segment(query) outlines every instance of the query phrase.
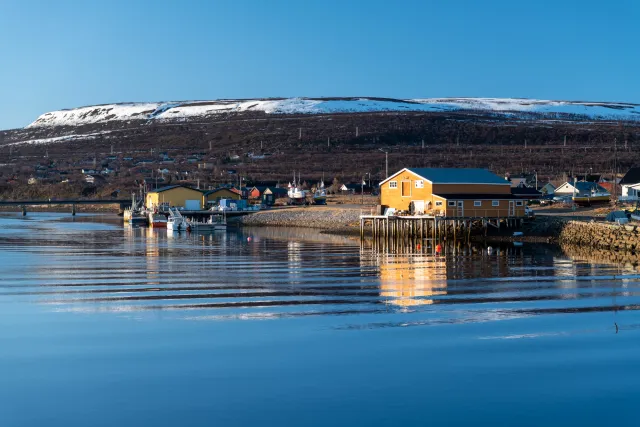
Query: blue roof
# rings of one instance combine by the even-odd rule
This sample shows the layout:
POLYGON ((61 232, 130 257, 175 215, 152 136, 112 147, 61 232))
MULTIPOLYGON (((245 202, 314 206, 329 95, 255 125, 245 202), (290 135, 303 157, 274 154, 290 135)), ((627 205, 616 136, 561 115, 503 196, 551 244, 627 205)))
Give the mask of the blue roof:
POLYGON ((571 183, 570 184, 575 186, 576 190, 580 192, 592 192, 590 191, 606 192, 607 190, 600 186, 596 183, 595 182, 577 181, 579 182, 571 183))
POLYGON ((501 177, 485 169, 477 168, 406 168, 410 171, 418 175, 435 184, 500 184, 511 185, 508 181, 501 177))

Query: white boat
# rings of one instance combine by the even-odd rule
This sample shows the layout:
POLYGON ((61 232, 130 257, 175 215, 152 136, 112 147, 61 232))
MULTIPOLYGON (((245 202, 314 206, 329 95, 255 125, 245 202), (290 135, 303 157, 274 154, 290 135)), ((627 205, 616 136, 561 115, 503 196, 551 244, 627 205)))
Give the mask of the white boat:
POLYGON ((209 231, 226 230, 227 228, 226 215, 211 215, 209 219, 205 222, 189 221, 188 223, 193 231, 209 231))
POLYGON ((190 227, 189 223, 181 214, 178 209, 174 208, 169 208, 170 215, 167 221, 167 229, 173 231, 190 231, 190 227))
POLYGON ((317 205, 326 205, 327 201, 327 197, 325 188, 324 181, 321 181, 315 192, 313 196, 313 203, 317 205))
POLYGON ((124 222, 134 225, 147 225, 147 218, 142 212, 142 207, 141 202, 136 202, 135 194, 132 194, 132 203, 131 207, 124 210, 123 215, 124 222))
POLYGON ((290 205, 303 205, 307 203, 307 190, 302 190, 300 182, 300 176, 296 182, 295 172, 294 177, 293 183, 288 183, 288 196, 290 205))

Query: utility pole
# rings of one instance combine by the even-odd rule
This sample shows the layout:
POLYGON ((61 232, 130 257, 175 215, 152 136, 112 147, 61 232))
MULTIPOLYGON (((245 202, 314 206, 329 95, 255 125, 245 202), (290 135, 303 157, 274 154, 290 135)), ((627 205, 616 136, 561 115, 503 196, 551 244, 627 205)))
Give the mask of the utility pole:
POLYGON ((356 127, 356 139, 359 135, 359 130, 357 126, 356 127))
POLYGON ((327 142, 327 147, 331 146, 330 145, 330 137, 328 137, 327 142))
POLYGON ((384 149, 380 149, 378 150, 385 153, 385 179, 388 178, 388 151, 382 150, 384 149))
POLYGON ((111 148, 110 153, 112 156, 114 153, 114 148, 113 144, 111 144, 111 148))
POLYGON ((564 147, 566 147, 566 134, 564 137, 564 147))
POLYGON ((299 128, 299 140, 301 140, 302 136, 302 128, 299 128))
POLYGON ((422 139, 422 148, 424 151, 424 139, 422 139))
POLYGON ((209 141, 209 151, 213 150, 212 149, 212 141, 209 141))

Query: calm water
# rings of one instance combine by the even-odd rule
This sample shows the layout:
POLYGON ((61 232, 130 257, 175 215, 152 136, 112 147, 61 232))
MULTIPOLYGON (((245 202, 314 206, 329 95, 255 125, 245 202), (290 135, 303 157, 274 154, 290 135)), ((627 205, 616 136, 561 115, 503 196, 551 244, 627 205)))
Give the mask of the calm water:
POLYGON ((166 231, 124 227, 113 217, 81 216, 72 220, 68 214, 31 214, 26 219, 13 215, 0 216, 0 426, 255 426, 494 425, 525 426, 554 425, 636 425, 635 399, 640 396, 640 321, 636 310, 640 301, 639 277, 633 268, 573 260, 553 247, 527 245, 488 253, 450 250, 445 257, 374 255, 351 239, 275 229, 232 231, 210 235, 168 235, 166 231))

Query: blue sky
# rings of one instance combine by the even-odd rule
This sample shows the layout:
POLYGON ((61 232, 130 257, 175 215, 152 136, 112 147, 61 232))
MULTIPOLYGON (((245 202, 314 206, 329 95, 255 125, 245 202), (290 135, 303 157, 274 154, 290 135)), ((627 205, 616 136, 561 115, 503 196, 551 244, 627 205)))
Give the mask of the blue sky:
POLYGON ((505 97, 640 102, 640 47, 640 2, 634 0, 582 1, 486 1, 290 0, 125 1, 39 0, 0 0, 0 129, 24 126, 46 111, 110 102, 294 96, 384 96, 400 98, 458 96, 505 97))

